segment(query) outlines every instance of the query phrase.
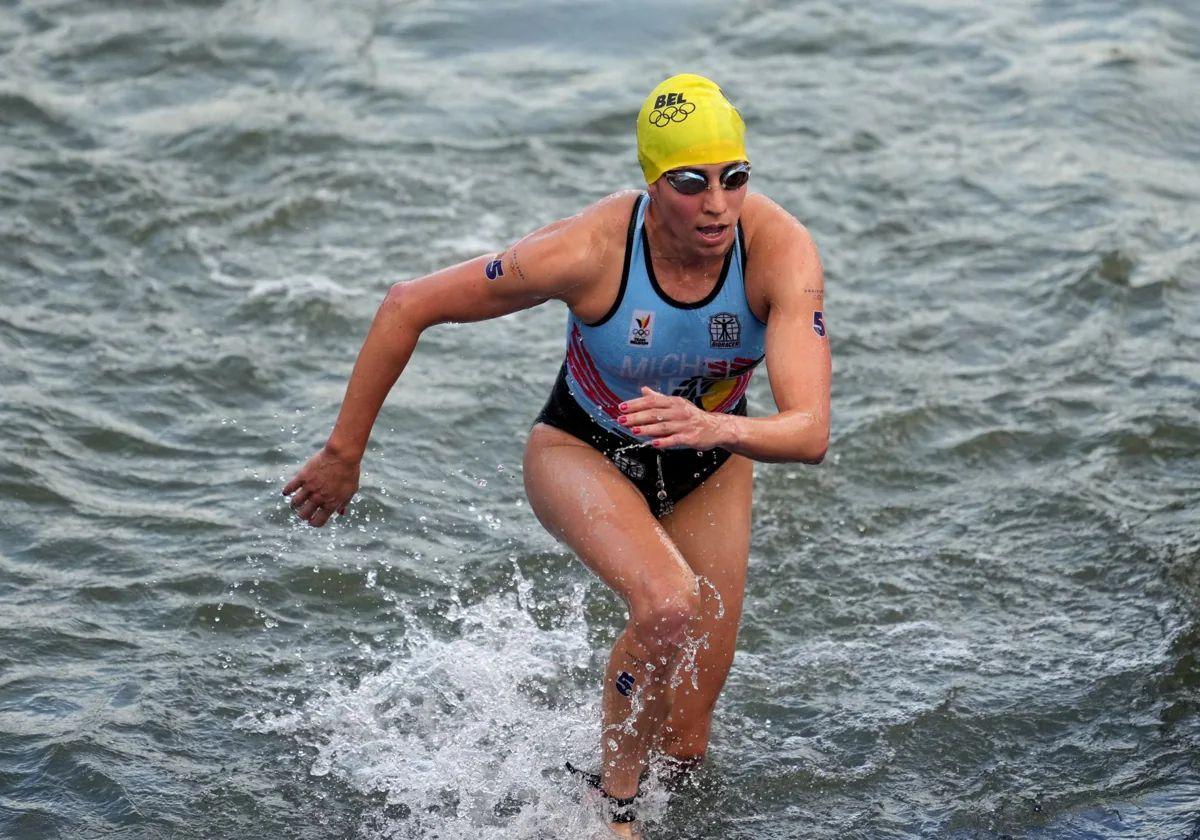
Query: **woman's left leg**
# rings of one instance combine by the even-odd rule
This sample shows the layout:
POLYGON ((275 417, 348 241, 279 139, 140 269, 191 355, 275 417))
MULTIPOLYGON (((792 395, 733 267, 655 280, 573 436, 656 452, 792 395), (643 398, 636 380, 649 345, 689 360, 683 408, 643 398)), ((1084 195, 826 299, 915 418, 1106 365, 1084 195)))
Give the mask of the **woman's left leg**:
POLYGON ((742 607, 749 550, 753 462, 735 454, 699 487, 677 503, 673 513, 659 521, 699 579, 703 614, 694 632, 701 641, 694 659, 694 670, 688 668, 689 656, 686 652, 680 665, 679 680, 670 697, 670 710, 660 732, 659 752, 689 763, 702 759, 707 749, 712 712, 733 660, 742 607))

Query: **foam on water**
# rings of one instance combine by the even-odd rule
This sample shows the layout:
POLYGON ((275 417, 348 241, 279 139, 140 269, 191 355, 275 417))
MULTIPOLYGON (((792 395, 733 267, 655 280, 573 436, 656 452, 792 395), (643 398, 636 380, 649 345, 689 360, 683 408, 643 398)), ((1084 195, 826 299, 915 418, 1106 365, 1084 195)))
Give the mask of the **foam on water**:
POLYGON ((564 760, 594 767, 599 726, 599 687, 593 684, 597 669, 584 618, 584 587, 576 586, 562 622, 548 629, 540 628, 530 615, 532 586, 518 576, 518 591, 492 595, 477 604, 455 606, 448 617, 458 630, 453 638, 443 638, 410 612, 410 632, 397 649, 378 654, 379 669, 352 685, 338 680, 321 686, 301 708, 293 711, 264 711, 243 717, 237 725, 258 732, 288 735, 317 753, 308 770, 312 776, 332 775, 364 794, 385 794, 387 807, 363 820, 366 835, 393 838, 467 837, 518 838, 607 835, 595 812, 580 804, 580 784, 563 771, 564 760))

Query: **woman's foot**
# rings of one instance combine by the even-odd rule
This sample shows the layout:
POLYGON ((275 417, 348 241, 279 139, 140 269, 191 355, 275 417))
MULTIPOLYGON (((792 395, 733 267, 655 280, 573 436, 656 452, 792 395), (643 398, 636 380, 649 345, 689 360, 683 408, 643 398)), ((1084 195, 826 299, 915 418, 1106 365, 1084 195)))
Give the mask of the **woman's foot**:
MULTIPOLYGON (((584 780, 588 784, 586 797, 591 804, 599 809, 609 820, 609 827, 615 836, 640 840, 643 836, 635 819, 634 807, 637 795, 624 798, 615 797, 604 791, 599 774, 593 774, 575 767, 567 760, 565 766, 568 771, 584 780)), ((639 783, 648 776, 648 771, 644 771, 639 783)))

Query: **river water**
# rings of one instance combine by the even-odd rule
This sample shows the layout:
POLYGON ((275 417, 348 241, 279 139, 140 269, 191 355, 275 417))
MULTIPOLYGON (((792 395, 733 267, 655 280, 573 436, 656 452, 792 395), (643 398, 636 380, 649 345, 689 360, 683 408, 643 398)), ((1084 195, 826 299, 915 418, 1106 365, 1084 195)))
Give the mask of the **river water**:
MULTIPOLYGON (((705 768, 679 791, 648 783, 647 836, 681 838, 1200 838, 1200 282, 1199 30, 1194 5, 1178 0, 807 2, 248 0, 225 2, 2 0, 0 17, 0 836, 15 838, 553 838, 603 836, 561 763, 596 766, 601 665, 623 620, 623 606, 541 530, 522 497, 522 442, 561 361, 565 310, 556 303, 487 323, 430 330, 379 419, 352 515, 319 532, 294 522, 278 489, 328 432, 361 337, 388 285, 491 250, 639 179, 631 128, 642 96, 664 76, 689 70, 717 78, 747 119, 753 184, 809 225, 825 259, 834 372, 832 450, 822 466, 760 465, 745 620, 705 768)), ((751 413, 773 410, 765 376, 751 388, 751 413)))

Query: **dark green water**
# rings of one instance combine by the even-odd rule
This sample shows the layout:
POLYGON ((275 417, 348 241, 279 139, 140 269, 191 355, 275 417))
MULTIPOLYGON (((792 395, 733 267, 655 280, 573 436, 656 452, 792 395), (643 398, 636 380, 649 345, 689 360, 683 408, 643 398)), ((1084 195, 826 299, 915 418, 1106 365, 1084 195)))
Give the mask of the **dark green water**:
MULTIPOLYGON (((1200 838, 1200 230, 1199 30, 1193 4, 1178 2, 695 3, 437 2, 128 2, 0 0, 0 836, 18 838, 566 838, 596 831, 561 763, 596 764, 600 667, 622 619, 621 605, 542 532, 524 502, 519 470, 524 437, 561 361, 564 312, 558 305, 428 334, 377 424, 353 515, 320 533, 293 523, 278 488, 327 433, 369 317, 391 283, 494 249, 613 190, 639 185, 631 126, 642 95, 667 74, 692 70, 716 77, 748 119, 754 184, 810 226, 825 259, 835 376, 832 455, 821 467, 759 467, 750 578, 741 643, 697 787, 673 793, 650 784, 650 838, 1029 838, 1200 838)), ((750 393, 753 414, 771 410, 764 376, 750 393)))

